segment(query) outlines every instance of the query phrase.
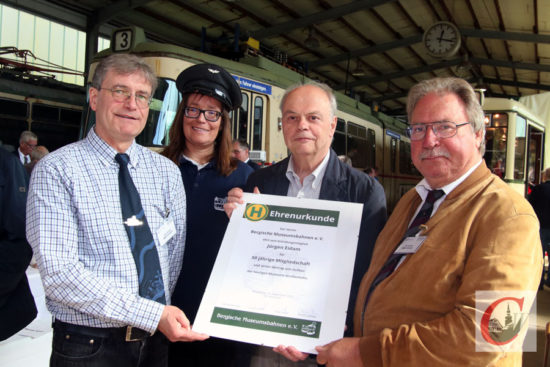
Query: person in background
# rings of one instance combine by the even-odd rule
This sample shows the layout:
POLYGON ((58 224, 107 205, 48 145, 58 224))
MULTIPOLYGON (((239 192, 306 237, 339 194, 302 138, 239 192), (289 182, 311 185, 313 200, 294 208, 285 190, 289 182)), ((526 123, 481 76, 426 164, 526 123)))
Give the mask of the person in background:
MULTIPOLYGON (((181 72, 176 81, 176 86, 183 96, 169 133, 170 143, 164 150, 162 154, 179 165, 187 197, 187 225, 186 248, 183 258, 182 270, 175 288, 173 299, 174 304, 185 310, 192 323, 196 315, 228 223, 223 207, 229 190, 234 187, 243 187, 252 169, 247 165, 231 156, 232 145, 229 112, 238 108, 242 100, 240 88, 231 75, 221 67, 211 64, 199 64, 190 67, 181 72)), ((174 343, 170 345, 170 366, 239 366, 247 364, 239 358, 246 358, 245 344, 211 337, 208 341, 198 344, 174 343)))
POLYGON ((28 176, 17 157, 0 147, 0 281, 0 341, 4 340, 15 334, 29 324, 38 314, 25 272, 31 260, 32 250, 25 238, 25 208, 27 196, 28 176))
POLYGON ((145 128, 151 99, 158 82, 151 68, 138 56, 127 54, 113 54, 100 62, 95 71, 89 93, 90 108, 96 113, 96 123, 85 139, 58 149, 42 159, 33 170, 27 206, 27 238, 33 249, 44 286, 47 306, 54 317, 51 366, 162 367, 167 366, 168 340, 190 341, 203 340, 208 336, 192 331, 188 319, 180 309, 171 305, 171 295, 180 270, 185 241, 185 194, 178 167, 167 159, 136 143, 135 138, 145 128))
POLYGON ((37 162, 49 153, 48 149, 44 146, 37 146, 30 154, 31 160, 30 162, 24 165, 29 175, 30 175, 33 169, 37 162))
MULTIPOLYGON (((509 352, 505 342, 488 352, 476 349, 493 345, 476 336, 476 330, 490 332, 488 320, 484 330, 476 320, 476 313, 482 314, 496 302, 511 297, 522 297, 522 312, 527 313, 534 299, 540 278, 542 263, 537 218, 528 202, 489 170, 483 160, 485 129, 484 114, 473 89, 466 81, 456 78, 436 78, 420 82, 409 91, 407 109, 410 128, 412 162, 425 178, 401 198, 377 240, 371 264, 360 285, 354 315, 355 337, 344 338, 316 348, 318 363, 336 367, 371 366, 522 366, 522 352, 509 352), (479 291, 489 291, 478 298, 479 291), (483 302, 484 306, 477 306, 477 302, 483 302)), ((292 347, 279 347, 278 351, 294 361, 307 357, 292 347)), ((515 334, 521 342, 527 326, 515 334)))
POLYGON ((22 165, 30 163, 31 159, 30 154, 36 147, 38 142, 38 138, 36 134, 30 131, 23 131, 20 136, 19 143, 19 147, 14 153, 19 159, 22 165))
POLYGON ((345 155, 339 155, 338 158, 340 161, 344 163, 349 165, 351 167, 353 166, 351 158, 345 155))
POLYGON ((233 145, 232 156, 237 159, 247 164, 255 171, 261 168, 258 164, 249 159, 249 154, 250 148, 247 142, 241 138, 237 140, 233 140, 233 145))
MULTIPOLYGON (((330 87, 325 84, 309 82, 292 86, 286 90, 280 105, 282 116, 282 127, 285 144, 291 153, 289 157, 273 165, 254 172, 247 181, 245 191, 294 197, 362 203, 363 208, 347 315, 347 333, 352 334, 352 311, 361 278, 369 266, 374 243, 387 218, 385 194, 381 185, 375 180, 347 164, 340 161, 331 146, 337 120, 336 116, 337 106, 335 97, 330 87)), ((287 362, 267 348, 261 348, 256 359, 259 366, 280 365, 287 362)), ((229 217, 238 203, 242 203, 243 190, 236 188, 229 193, 226 211, 229 217)))
MULTIPOLYGON (((547 168, 542 175, 542 183, 534 187, 528 199, 536 214, 540 224, 540 236, 542 247, 542 253, 550 252, 550 168, 547 168)), ((544 271, 541 278, 541 283, 539 288, 541 288, 545 285, 550 288, 550 277, 548 272, 545 277, 544 271)))
POLYGON ((372 177, 378 180, 378 168, 376 167, 369 167, 365 169, 365 173, 371 177, 372 177))

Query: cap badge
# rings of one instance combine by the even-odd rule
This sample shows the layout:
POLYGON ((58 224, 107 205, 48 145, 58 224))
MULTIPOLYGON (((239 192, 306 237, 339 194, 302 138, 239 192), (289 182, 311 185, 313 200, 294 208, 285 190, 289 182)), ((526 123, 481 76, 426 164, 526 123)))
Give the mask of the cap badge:
POLYGON ((208 71, 214 74, 216 74, 220 72, 219 70, 208 68, 208 71))
POLYGON ((214 90, 217 95, 218 93, 218 95, 223 97, 224 96, 225 96, 224 92, 221 91, 217 89, 214 90))

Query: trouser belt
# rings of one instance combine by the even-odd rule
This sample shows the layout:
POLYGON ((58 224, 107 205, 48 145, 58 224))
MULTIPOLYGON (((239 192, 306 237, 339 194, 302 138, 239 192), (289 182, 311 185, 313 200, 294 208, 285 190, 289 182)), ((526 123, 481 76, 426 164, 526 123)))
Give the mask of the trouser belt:
POLYGON ((102 328, 78 325, 64 322, 56 319, 53 324, 53 328, 67 334, 73 333, 83 335, 99 338, 106 338, 110 337, 122 339, 127 342, 140 341, 145 340, 152 335, 152 334, 144 330, 130 326, 115 328, 102 328))

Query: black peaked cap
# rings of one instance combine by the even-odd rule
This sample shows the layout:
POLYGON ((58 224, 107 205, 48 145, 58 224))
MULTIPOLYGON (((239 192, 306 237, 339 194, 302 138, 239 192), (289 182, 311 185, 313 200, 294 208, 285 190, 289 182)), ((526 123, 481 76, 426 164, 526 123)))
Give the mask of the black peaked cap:
POLYGON ((182 94, 193 93, 197 93, 210 96, 220 101, 224 106, 230 110, 236 109, 241 106, 242 98, 239 86, 233 77, 226 70, 219 66, 214 64, 196 64, 182 71, 177 78, 176 83, 177 88, 182 94))

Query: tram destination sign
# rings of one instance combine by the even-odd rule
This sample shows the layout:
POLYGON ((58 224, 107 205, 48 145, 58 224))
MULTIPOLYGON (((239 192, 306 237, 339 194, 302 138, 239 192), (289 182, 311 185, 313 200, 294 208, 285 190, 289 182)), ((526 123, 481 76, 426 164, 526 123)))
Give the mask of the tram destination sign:
POLYGON ((250 90, 264 94, 269 95, 273 94, 272 93, 272 87, 269 85, 237 76, 233 76, 241 88, 250 90))

